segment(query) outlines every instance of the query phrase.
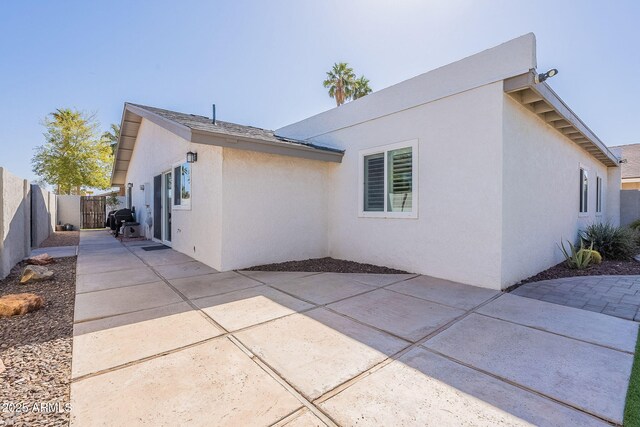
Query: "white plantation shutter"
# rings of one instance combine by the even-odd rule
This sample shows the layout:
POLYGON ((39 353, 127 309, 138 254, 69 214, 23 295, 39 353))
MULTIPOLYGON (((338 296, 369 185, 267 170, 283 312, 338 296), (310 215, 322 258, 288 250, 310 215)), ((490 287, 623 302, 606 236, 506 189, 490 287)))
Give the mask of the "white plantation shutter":
POLYGON ((388 180, 387 187, 388 194, 387 207, 388 212, 412 212, 412 191, 413 187, 412 178, 413 173, 412 166, 412 147, 402 149, 394 150, 388 152, 387 166, 388 170, 387 176, 388 180))
POLYGON ((586 170, 580 167, 580 213, 584 213, 588 212, 588 175, 586 170))
POLYGON ((384 211, 384 152, 364 157, 364 211, 384 211))

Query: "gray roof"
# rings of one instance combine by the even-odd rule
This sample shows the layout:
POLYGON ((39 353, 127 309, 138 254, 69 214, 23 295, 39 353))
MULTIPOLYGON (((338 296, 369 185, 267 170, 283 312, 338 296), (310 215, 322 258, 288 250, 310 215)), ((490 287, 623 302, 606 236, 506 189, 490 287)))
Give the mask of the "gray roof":
POLYGON ((295 144, 326 151, 342 153, 344 150, 323 146, 300 140, 277 136, 274 131, 250 126, 217 120, 214 125, 211 118, 194 114, 182 113, 138 104, 128 103, 128 104, 151 112, 176 123, 183 125, 191 129, 236 137, 246 137, 273 143, 285 144, 295 144))
POLYGON ((622 153, 622 159, 626 159, 626 163, 621 164, 622 171, 621 169, 622 178, 640 178, 640 143, 632 144, 620 146, 616 147, 621 149, 622 153))

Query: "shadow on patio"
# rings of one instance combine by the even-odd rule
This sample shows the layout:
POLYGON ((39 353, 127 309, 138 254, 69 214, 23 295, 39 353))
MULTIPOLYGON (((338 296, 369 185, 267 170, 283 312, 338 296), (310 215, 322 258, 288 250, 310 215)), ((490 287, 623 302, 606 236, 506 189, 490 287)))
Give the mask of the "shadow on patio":
POLYGON ((78 264, 72 395, 74 426, 106 422, 131 425, 140 419, 155 424, 194 424, 263 425, 295 423, 353 425, 463 425, 604 425, 620 423, 638 327, 633 322, 423 276, 407 275, 367 275, 328 273, 218 272, 171 249, 144 251, 142 246, 154 243, 130 243, 125 247, 104 233, 83 233, 78 264))

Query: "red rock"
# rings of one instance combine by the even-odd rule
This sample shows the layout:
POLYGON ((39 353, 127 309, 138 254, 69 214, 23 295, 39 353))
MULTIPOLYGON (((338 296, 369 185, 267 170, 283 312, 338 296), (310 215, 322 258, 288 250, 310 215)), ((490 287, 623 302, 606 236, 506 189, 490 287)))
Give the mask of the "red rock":
POLYGON ((22 293, 20 294, 11 294, 0 297, 0 317, 8 317, 16 315, 22 315, 37 310, 43 306, 44 302, 43 298, 37 295, 29 293, 22 293))
POLYGON ((42 254, 30 257, 27 261, 28 264, 37 265, 47 265, 55 262, 54 258, 47 254, 48 253, 43 253, 45 254, 42 254))

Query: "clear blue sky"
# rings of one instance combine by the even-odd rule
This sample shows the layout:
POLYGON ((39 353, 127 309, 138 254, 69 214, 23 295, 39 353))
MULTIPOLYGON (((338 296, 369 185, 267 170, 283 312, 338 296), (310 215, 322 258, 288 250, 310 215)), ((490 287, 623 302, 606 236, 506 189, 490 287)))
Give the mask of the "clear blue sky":
POLYGON ((420 1, 416 0, 256 1, 35 1, 1 1, 0 7, 0 165, 23 177, 33 179, 30 162, 34 147, 43 143, 41 120, 58 107, 70 107, 96 113, 104 129, 120 118, 124 101, 128 101, 209 116, 212 102, 216 104, 218 119, 274 129, 327 109, 334 105, 321 84, 326 70, 336 61, 348 61, 359 75, 365 73, 375 91, 531 31, 537 35, 539 72, 555 66, 561 73, 548 82, 607 145, 640 142, 640 1, 496 1, 464 0, 420 1))

